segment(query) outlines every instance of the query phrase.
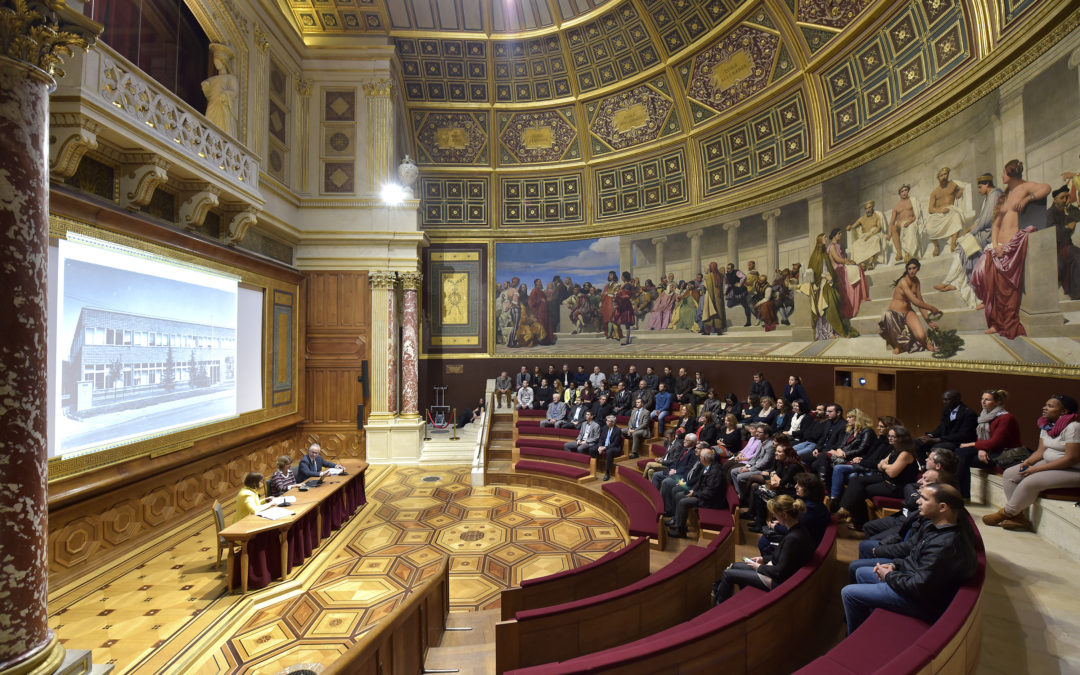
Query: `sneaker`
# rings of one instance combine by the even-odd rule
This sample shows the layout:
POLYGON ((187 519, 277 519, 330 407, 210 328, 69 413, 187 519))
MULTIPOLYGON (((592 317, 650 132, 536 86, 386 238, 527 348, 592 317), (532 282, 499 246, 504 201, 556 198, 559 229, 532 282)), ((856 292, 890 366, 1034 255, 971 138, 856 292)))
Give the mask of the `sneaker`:
POLYGON ((1034 528, 1033 524, 1024 511, 1002 522, 1001 527, 1006 530, 1013 531, 1029 531, 1033 532, 1034 528))
POLYGON ((983 523, 989 526, 999 526, 1004 522, 1010 519, 1003 508, 999 508, 996 512, 982 516, 983 523))

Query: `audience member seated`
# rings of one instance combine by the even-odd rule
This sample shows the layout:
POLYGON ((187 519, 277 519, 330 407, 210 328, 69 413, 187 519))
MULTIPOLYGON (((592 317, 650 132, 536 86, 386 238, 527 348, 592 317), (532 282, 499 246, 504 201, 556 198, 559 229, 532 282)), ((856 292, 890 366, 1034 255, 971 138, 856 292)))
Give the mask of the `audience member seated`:
MULTIPOLYGON (((796 475, 795 497, 803 501, 807 509, 800 519, 801 524, 812 534, 815 548, 819 545, 833 519, 824 503, 825 495, 825 487, 819 476, 808 471, 796 475)), ((787 528, 774 520, 764 526, 758 542, 759 552, 764 555, 775 549, 787 528)))
POLYGON ((495 389, 497 408, 502 408, 504 399, 507 408, 511 408, 511 394, 512 382, 506 371, 502 371, 499 377, 496 378, 495 385, 495 389))
POLYGON ((676 437, 680 437, 690 433, 696 433, 698 426, 697 418, 690 409, 690 406, 682 405, 679 409, 678 416, 678 422, 674 430, 676 437))
POLYGON ((554 388, 545 377, 540 380, 540 386, 534 390, 535 397, 534 404, 534 408, 539 409, 546 409, 553 399, 555 392, 554 388))
POLYGON ((752 375, 752 383, 749 392, 749 396, 758 396, 759 398, 765 396, 775 399, 775 394, 771 385, 766 379, 763 372, 757 372, 752 375))
POLYGON ((584 366, 579 365, 576 372, 574 376, 575 385, 578 387, 581 387, 588 383, 589 379, 589 375, 585 372, 584 366))
POLYGON ((790 375, 781 397, 786 400, 789 404, 793 404, 795 401, 802 400, 808 405, 809 399, 807 394, 801 383, 801 377, 794 375, 790 375))
POLYGON ((704 442, 710 447, 716 445, 719 437, 719 430, 715 424, 713 414, 706 412, 702 412, 698 418, 698 426, 696 433, 700 442, 704 442))
POLYGON ((633 392, 637 390, 642 376, 637 371, 635 365, 630 365, 624 379, 625 379, 627 385, 627 389, 633 392))
POLYGON ((776 419, 778 412, 775 406, 775 400, 771 397, 765 396, 760 398, 759 402, 760 406, 750 419, 751 424, 766 424, 776 430, 776 419))
MULTIPOLYGON (((571 428, 580 429, 586 418, 586 412, 591 412, 591 407, 581 402, 576 402, 572 408, 568 409, 567 414, 563 421, 556 423, 556 428, 571 428)), ((571 390, 571 395, 573 394, 573 390, 571 390)))
POLYGON ((662 429, 664 419, 670 415, 670 410, 672 402, 672 394, 667 391, 664 384, 660 383, 654 400, 655 408, 650 414, 650 418, 656 420, 658 429, 662 429))
POLYGON ((754 457, 739 465, 731 468, 729 473, 732 484, 736 491, 741 505, 749 506, 749 492, 756 480, 762 480, 764 475, 773 468, 774 460, 774 445, 771 428, 764 424, 758 424, 753 427, 754 436, 761 442, 761 447, 754 457))
POLYGON ((701 405, 705 400, 710 389, 709 384, 700 371, 696 371, 691 393, 693 401, 695 405, 701 405))
POLYGON ((1069 488, 1080 487, 1080 422, 1077 417, 1078 407, 1076 399, 1066 395, 1056 394, 1045 402, 1038 423, 1041 430, 1038 449, 1022 463, 1005 470, 1003 480, 1006 502, 1005 506, 994 513, 983 516, 983 522, 988 525, 1002 527, 1009 530, 1034 530, 1033 526, 1025 511, 1038 497, 1041 492, 1054 488, 1069 488))
POLYGON ((586 411, 585 416, 585 420, 582 424, 575 440, 564 444, 564 450, 571 452, 576 452, 584 454, 594 454, 598 444, 601 431, 600 426, 594 419, 591 411, 586 411))
POLYGON ((773 426, 774 426, 776 433, 787 433, 791 422, 791 410, 788 404, 783 398, 779 398, 775 402, 776 415, 773 426))
POLYGON ((518 389, 516 395, 517 409, 532 409, 534 401, 534 393, 530 385, 527 382, 518 389))
POLYGON ((278 496, 284 494, 289 488, 295 484, 295 479, 292 470, 292 460, 290 456, 286 455, 281 455, 277 461, 277 471, 271 476, 269 488, 270 496, 278 496))
POLYGON ((805 422, 808 426, 814 417, 809 413, 805 400, 797 399, 789 404, 790 410, 788 417, 787 429, 785 431, 796 445, 802 441, 802 429, 805 422))
MULTIPOLYGON (((563 364, 562 369, 558 377, 558 379, 564 390, 570 388, 576 389, 577 385, 575 376, 571 370, 568 364, 563 364)), ((565 401, 568 403, 571 401, 565 401)))
POLYGON ((620 381, 616 386, 612 399, 615 414, 619 416, 629 415, 634 405, 634 400, 631 392, 627 389, 625 381, 620 381))
POLYGON ((624 375, 620 370, 618 364, 613 364, 611 373, 607 377, 607 382, 609 387, 614 390, 620 385, 624 383, 624 375))
POLYGON ((515 389, 519 389, 526 384, 532 384, 532 376, 528 371, 527 366, 522 366, 520 372, 516 374, 515 381, 515 389))
POLYGON ((721 453, 722 459, 727 460, 739 453, 742 448, 743 432, 739 427, 737 419, 735 415, 731 413, 724 415, 724 427, 719 436, 717 445, 721 453))
POLYGON ((669 392, 673 392, 675 387, 675 377, 670 367, 664 367, 662 373, 659 378, 659 383, 664 383, 669 392))
POLYGON ((825 404, 818 404, 813 413, 803 420, 797 433, 792 435, 796 451, 804 462, 811 462, 815 452, 825 435, 831 428, 832 421, 827 416, 825 404))
MULTIPOLYGON (((921 477, 917 481, 904 485, 900 492, 904 501, 899 511, 888 516, 867 523, 862 529, 868 539, 873 539, 899 528, 903 520, 918 510, 917 501, 924 482, 921 477)), ((955 472, 957 465, 957 459, 955 454, 947 448, 936 448, 926 457, 924 474, 928 472, 937 472, 938 478, 936 482, 955 484, 955 472)))
POLYGON ((340 466, 321 457, 321 446, 317 443, 312 443, 309 447, 308 452, 300 461, 298 465, 297 476, 297 480, 301 482, 305 481, 311 478, 319 477, 325 470, 338 467, 340 466))
POLYGON ((586 382, 578 388, 577 398, 581 401, 587 404, 591 407, 596 399, 595 391, 589 382, 586 382))
POLYGON ((742 405, 738 414, 740 419, 740 424, 745 426, 753 424, 761 408, 761 397, 755 394, 750 396, 742 405))
POLYGON ((614 408, 610 401, 607 393, 601 393, 598 396, 592 407, 593 418, 598 421, 607 418, 607 416, 614 414, 614 408))
POLYGON ((734 414, 737 418, 741 418, 742 407, 740 402, 734 393, 729 393, 724 398, 722 402, 722 408, 726 414, 734 414))
MULTIPOLYGON (((684 537, 686 533, 686 524, 690 508, 722 508, 726 503, 721 469, 715 464, 715 450, 699 442, 699 462, 691 470, 684 483, 672 490, 670 504, 674 506, 668 534, 673 537, 684 537)), ((665 511, 669 509, 669 503, 665 501, 665 511)))
POLYGON ((652 367, 646 367, 644 375, 642 376, 642 380, 646 383, 646 387, 650 390, 654 392, 658 391, 659 379, 652 367))
POLYGON ((458 419, 456 424, 457 428, 463 428, 468 424, 480 418, 485 408, 485 402, 483 398, 480 398, 476 407, 471 409, 467 409, 458 416, 458 419))
POLYGON ((268 502, 269 498, 261 499, 258 493, 264 480, 263 474, 256 472, 251 472, 245 475, 244 486, 238 493, 236 500, 236 521, 260 512, 271 506, 268 502))
POLYGON ((559 428, 561 423, 566 420, 568 412, 568 408, 565 402, 562 401, 559 393, 554 393, 552 397, 552 402, 548 405, 545 419, 540 422, 540 427, 552 427, 559 428))
POLYGON ((781 434, 775 437, 774 468, 764 476, 764 482, 751 491, 750 509, 741 517, 754 520, 749 529, 753 532, 761 533, 766 522, 768 501, 782 494, 796 495, 796 477, 807 470, 801 462, 786 436, 781 434))
POLYGON ((605 458, 605 472, 603 480, 608 481, 614 471, 614 458, 622 453, 623 431, 616 424, 616 415, 609 415, 605 417, 606 427, 601 430, 598 447, 593 455, 605 458))
POLYGON ((929 484, 940 483, 955 485, 955 477, 945 472, 934 469, 927 469, 917 480, 915 493, 905 498, 905 511, 907 515, 901 518, 884 518, 868 523, 863 529, 882 521, 891 521, 889 529, 878 532, 873 539, 869 538, 859 541, 858 558, 849 565, 850 582, 855 583, 855 570, 860 567, 872 566, 878 562, 889 562, 896 557, 905 557, 918 539, 913 534, 919 534, 918 529, 927 522, 918 512, 918 501, 922 488, 929 484))
POLYGON ((840 508, 836 514, 839 521, 851 520, 849 528, 860 531, 869 518, 865 499, 876 496, 901 497, 903 493, 903 486, 916 480, 918 469, 915 446, 909 431, 905 427, 896 425, 887 434, 892 450, 888 456, 879 462, 874 473, 852 476, 840 502, 840 508))
POLYGON ((697 438, 695 434, 685 434, 681 441, 676 440, 672 445, 679 445, 678 449, 673 453, 669 451, 660 461, 661 467, 653 473, 650 480, 659 491, 665 481, 672 478, 676 481, 684 477, 696 460, 697 438))
POLYGON ((600 389, 607 379, 606 374, 602 372, 598 365, 593 367, 593 371, 589 376, 589 381, 594 389, 600 389))
POLYGON ((919 541, 905 557, 857 570, 856 583, 845 586, 841 593, 849 634, 855 631, 869 616, 874 609, 881 608, 932 623, 942 614, 954 597, 956 590, 974 575, 977 563, 974 541, 959 490, 949 485, 935 483, 922 488, 918 512, 929 521, 919 541))
POLYGON ((847 479, 866 458, 876 438, 870 417, 860 409, 854 408, 848 411, 845 417, 846 423, 844 433, 839 448, 819 451, 810 465, 810 469, 822 477, 830 491, 830 498, 834 501, 839 498, 847 479))
POLYGON ((960 392, 953 390, 948 390, 943 393, 943 410, 939 424, 934 430, 917 439, 918 443, 918 450, 922 456, 926 455, 932 447, 943 446, 955 451, 959 445, 976 440, 977 415, 962 402, 960 392))
POLYGON ((643 476, 651 481, 652 478, 657 472, 666 473, 668 468, 672 465, 679 454, 682 450, 683 444, 683 439, 675 439, 673 432, 669 431, 666 435, 665 448, 665 453, 660 459, 647 461, 643 470, 643 476))
POLYGON ((723 408, 723 402, 719 399, 715 390, 711 388, 706 392, 706 396, 702 404, 701 411, 712 413, 718 420, 723 408))
POLYGON ((750 434, 749 439, 744 446, 722 465, 723 472, 725 477, 730 475, 730 473, 752 461, 757 457, 761 450, 763 444, 759 436, 755 429, 751 427, 749 430, 750 434))
POLYGON ((638 387, 633 393, 632 397, 636 403, 636 401, 640 400, 645 408, 650 411, 653 410, 655 403, 655 393, 650 389, 648 387, 644 379, 640 379, 638 382, 638 387))
POLYGON ((689 377, 685 368, 679 368, 675 383, 674 395, 678 404, 683 405, 693 405, 695 401, 691 393, 693 388, 694 380, 689 377))
POLYGON ((780 524, 787 528, 775 551, 769 554, 734 563, 725 570, 713 589, 714 602, 718 604, 730 598, 734 592, 735 586, 757 588, 768 591, 785 581, 811 560, 816 546, 813 536, 801 522, 801 517, 806 511, 805 503, 788 495, 781 495, 767 502, 768 511, 780 524))
POLYGON ((1008 392, 1002 389, 983 391, 980 401, 981 410, 977 420, 976 434, 977 440, 960 443, 955 451, 959 461, 957 472, 958 486, 966 500, 970 498, 971 473, 970 468, 975 466, 993 471, 994 466, 993 461, 1006 449, 1015 448, 1021 446, 1021 439, 1019 423, 1013 415, 1004 409, 1003 405, 1008 396, 1008 392))
POLYGON ((629 458, 638 458, 640 451, 641 443, 650 436, 650 415, 648 410, 644 406, 644 400, 638 399, 634 404, 634 408, 630 415, 627 432, 631 442, 630 453, 629 458))

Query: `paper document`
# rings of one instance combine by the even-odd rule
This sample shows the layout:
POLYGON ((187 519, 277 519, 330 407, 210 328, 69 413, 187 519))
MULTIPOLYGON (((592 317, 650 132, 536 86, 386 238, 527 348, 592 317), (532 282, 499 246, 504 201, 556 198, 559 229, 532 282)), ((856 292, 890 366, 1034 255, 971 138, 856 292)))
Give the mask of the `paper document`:
POLYGON ((326 475, 339 475, 345 471, 341 468, 331 468, 326 471, 326 475))
POLYGON ((271 520, 281 520, 296 515, 292 512, 278 506, 274 506, 266 509, 258 513, 259 516, 271 520))

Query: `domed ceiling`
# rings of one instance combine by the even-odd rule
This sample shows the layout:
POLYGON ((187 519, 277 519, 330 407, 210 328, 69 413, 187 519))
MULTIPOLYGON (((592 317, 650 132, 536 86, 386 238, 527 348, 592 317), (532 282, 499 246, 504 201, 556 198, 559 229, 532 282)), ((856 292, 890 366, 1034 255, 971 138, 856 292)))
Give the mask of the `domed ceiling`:
POLYGON ((1076 4, 1045 0, 755 0, 319 0, 284 0, 301 35, 360 35, 391 40, 400 61, 400 85, 421 174, 422 225, 436 236, 441 227, 493 235, 492 230, 542 227, 551 237, 605 222, 620 230, 655 228, 657 218, 687 221, 703 213, 733 208, 770 192, 815 180, 898 141, 939 112, 980 90, 980 81, 1007 56, 1029 49, 1052 27, 1060 32, 1077 18, 1076 4))

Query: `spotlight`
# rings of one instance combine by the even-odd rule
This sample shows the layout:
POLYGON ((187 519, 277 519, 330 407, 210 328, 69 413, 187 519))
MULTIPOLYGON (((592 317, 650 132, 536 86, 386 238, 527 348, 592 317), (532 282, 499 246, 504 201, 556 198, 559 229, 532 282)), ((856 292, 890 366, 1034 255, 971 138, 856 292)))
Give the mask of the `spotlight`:
POLYGON ((396 206, 402 204, 405 200, 407 196, 406 190, 402 186, 392 183, 383 184, 380 195, 383 202, 388 206, 396 206))
POLYGON ((860 377, 858 380, 860 386, 865 386, 867 382, 867 381, 865 377, 860 377))

